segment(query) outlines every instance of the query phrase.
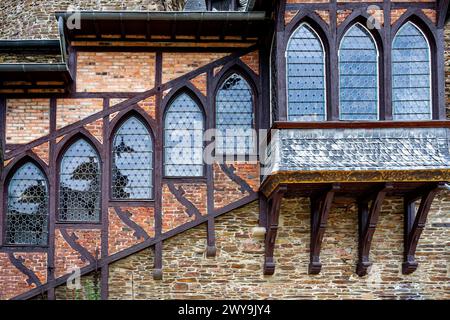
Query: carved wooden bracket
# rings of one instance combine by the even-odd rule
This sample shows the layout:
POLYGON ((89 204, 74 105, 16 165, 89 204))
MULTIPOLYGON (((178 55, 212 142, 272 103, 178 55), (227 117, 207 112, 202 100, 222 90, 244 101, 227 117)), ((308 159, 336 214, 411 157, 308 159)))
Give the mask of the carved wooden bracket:
POLYGON ((308 274, 318 274, 321 270, 320 254, 322 242, 330 209, 334 198, 335 192, 340 189, 340 184, 333 184, 331 187, 320 194, 311 196, 311 226, 310 249, 310 261, 308 269, 308 274))
POLYGON ((420 236, 425 226, 427 217, 433 200, 438 192, 445 187, 445 183, 439 183, 429 188, 421 191, 420 190, 409 196, 404 196, 404 210, 405 214, 404 225, 404 261, 402 265, 402 274, 408 274, 412 273, 417 269, 418 264, 415 260, 415 253, 420 236), (416 211, 415 202, 419 199, 421 199, 417 213, 416 211))
POLYGON ((369 260, 369 256, 371 244, 378 220, 381 209, 382 203, 388 191, 393 189, 393 184, 386 184, 374 192, 363 198, 358 199, 359 229, 358 263, 357 264, 356 273, 360 276, 366 275, 368 269, 372 264, 369 260), (369 210, 369 202, 372 201, 372 202, 369 210))
POLYGON ((279 213, 280 209, 281 201, 287 189, 287 186, 279 186, 274 191, 271 196, 268 200, 267 207, 267 223, 265 241, 265 256, 264 271, 264 275, 273 275, 275 270, 274 252, 274 248, 277 234, 279 217, 279 213))

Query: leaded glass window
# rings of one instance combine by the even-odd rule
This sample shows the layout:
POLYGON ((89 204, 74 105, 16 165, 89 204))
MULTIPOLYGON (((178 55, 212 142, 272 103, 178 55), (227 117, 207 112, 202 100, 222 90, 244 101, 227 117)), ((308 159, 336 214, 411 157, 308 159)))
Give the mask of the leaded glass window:
POLYGON ((62 158, 60 166, 59 205, 59 220, 67 222, 98 222, 100 215, 101 188, 100 187, 101 176, 100 161, 99 156, 90 143, 83 139, 79 139, 70 146, 65 152, 62 158))
POLYGON ((430 49, 427 40, 422 32, 411 22, 407 22, 404 26, 401 27, 394 39, 392 49, 392 75, 393 95, 392 99, 393 107, 393 116, 394 120, 424 120, 431 119, 431 83, 430 78, 431 74, 430 65, 430 49))
POLYGON ((369 32, 361 24, 357 23, 348 30, 341 41, 339 53, 339 68, 340 100, 340 120, 378 120, 378 52, 375 41, 369 32))
POLYGON ((30 162, 27 162, 16 171, 9 182, 7 190, 6 231, 6 243, 18 245, 46 245, 48 234, 48 186, 47 181, 43 173, 37 166, 30 162))
POLYGON ((325 120, 325 65, 324 61, 325 55, 323 46, 319 37, 313 29, 307 24, 303 22, 292 35, 289 41, 286 54, 287 62, 288 120, 293 121, 318 121, 325 120))
POLYGON ((173 100, 166 111, 164 126, 164 165, 165 175, 174 177, 197 176, 203 176, 203 162, 202 158, 203 152, 203 131, 204 127, 203 114, 200 108, 194 100, 187 93, 182 93, 173 100))
POLYGON ((114 137, 112 149, 113 156, 112 159, 112 197, 115 199, 151 199, 153 192, 153 184, 152 180, 153 172, 153 144, 150 134, 144 124, 137 118, 133 116, 126 120, 117 131, 114 137))
POLYGON ((245 79, 237 73, 232 73, 223 83, 217 93, 216 98, 216 127, 217 131, 216 138, 216 152, 223 154, 251 154, 253 150, 253 97, 251 88, 245 79))

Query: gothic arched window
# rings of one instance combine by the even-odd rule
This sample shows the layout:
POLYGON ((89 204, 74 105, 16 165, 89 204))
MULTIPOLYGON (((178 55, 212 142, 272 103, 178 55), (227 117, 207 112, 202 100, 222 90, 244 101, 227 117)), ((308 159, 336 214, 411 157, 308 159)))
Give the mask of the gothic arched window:
POLYGON ((293 33, 290 38, 287 48, 286 56, 287 62, 287 87, 288 109, 288 121, 318 121, 325 120, 326 115, 325 70, 325 53, 323 45, 320 38, 314 30, 306 23, 302 23, 293 33))
POLYGON ((32 162, 27 162, 20 167, 14 174, 9 182, 7 189, 6 229, 6 244, 23 245, 46 245, 48 236, 48 184, 43 172, 32 162))
POLYGON ((237 73, 232 73, 222 84, 216 95, 216 127, 217 131, 216 138, 216 152, 223 154, 251 154, 253 151, 253 99, 252 90, 246 80, 237 73))
POLYGON ((151 199, 153 194, 153 145, 151 136, 145 125, 137 118, 133 116, 125 121, 119 128, 115 134, 112 146, 112 199, 151 199))
POLYGON ((197 176, 203 176, 203 135, 204 125, 203 114, 198 104, 186 93, 181 93, 170 104, 167 109, 164 122, 164 170, 166 176, 176 177, 197 176))
POLYGON ((392 75, 393 95, 392 99, 393 107, 393 120, 424 120, 431 119, 431 81, 430 48, 426 38, 419 28, 411 22, 408 22, 400 28, 394 39, 392 49, 392 75))
POLYGON ((367 29, 359 23, 355 23, 346 33, 341 41, 339 53, 339 62, 340 120, 378 120, 378 52, 375 40, 367 29))
POLYGON ((61 160, 60 168, 59 187, 59 220, 65 222, 98 222, 100 218, 101 198, 101 175, 100 160, 98 154, 89 142, 83 139, 79 139, 72 144, 65 152, 61 160))

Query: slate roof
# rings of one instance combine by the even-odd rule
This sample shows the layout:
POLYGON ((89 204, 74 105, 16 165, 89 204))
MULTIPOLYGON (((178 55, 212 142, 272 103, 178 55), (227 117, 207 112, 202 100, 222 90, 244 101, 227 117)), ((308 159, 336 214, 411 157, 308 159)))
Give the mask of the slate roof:
POLYGON ((450 168, 450 158, 449 143, 450 133, 448 128, 410 128, 380 129, 296 129, 280 130, 271 151, 271 171, 288 171, 293 170, 297 171, 346 170, 410 170, 450 168))

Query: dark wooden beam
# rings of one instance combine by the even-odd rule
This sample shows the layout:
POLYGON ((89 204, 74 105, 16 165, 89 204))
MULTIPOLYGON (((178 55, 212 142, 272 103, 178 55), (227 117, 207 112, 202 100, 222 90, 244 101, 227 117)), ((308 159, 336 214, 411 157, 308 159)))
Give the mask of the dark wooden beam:
POLYGON ((155 244, 154 249, 154 262, 153 279, 156 280, 162 280, 162 248, 163 244, 161 240, 155 244))
POLYGON ((315 195, 310 198, 311 202, 311 226, 310 249, 310 261, 308 269, 308 274, 316 274, 320 273, 322 265, 320 261, 320 254, 323 237, 326 227, 328 217, 334 197, 336 191, 340 189, 340 184, 332 184, 328 189, 323 191, 321 194, 315 195))
POLYGON ((445 183, 438 183, 427 190, 423 192, 417 212, 415 206, 416 197, 404 197, 404 209, 405 213, 404 224, 404 261, 402 265, 402 274, 409 274, 417 270, 418 264, 415 259, 416 248, 422 232, 425 226, 427 217, 433 200, 438 192, 445 187, 445 183))
POLYGON ((359 229, 358 263, 357 264, 356 273, 360 276, 366 275, 368 269, 372 264, 369 260, 369 256, 371 244, 378 220, 381 209, 382 203, 387 193, 394 188, 392 184, 386 184, 380 188, 380 189, 373 193, 370 200, 371 204, 369 210, 369 203, 368 198, 358 201, 359 229))
POLYGON ((437 21, 436 23, 438 28, 442 28, 444 27, 448 9, 449 9, 449 6, 450 0, 440 0, 436 2, 437 8, 437 21))
POLYGON ((265 241, 265 256, 264 271, 264 275, 273 275, 275 270, 274 251, 275 243, 278 229, 279 213, 280 209, 281 201, 284 195, 287 190, 287 186, 279 186, 272 194, 268 201, 267 212, 267 223, 265 241))

